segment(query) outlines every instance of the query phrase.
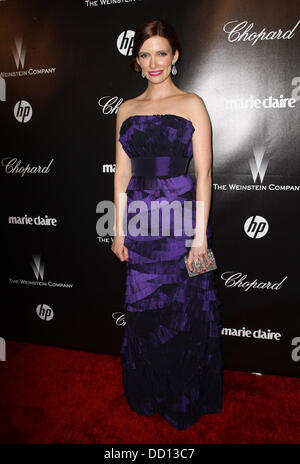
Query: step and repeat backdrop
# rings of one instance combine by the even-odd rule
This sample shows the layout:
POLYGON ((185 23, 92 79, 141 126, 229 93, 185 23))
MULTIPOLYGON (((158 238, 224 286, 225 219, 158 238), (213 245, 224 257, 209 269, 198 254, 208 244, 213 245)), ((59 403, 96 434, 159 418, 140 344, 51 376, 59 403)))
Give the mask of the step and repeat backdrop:
MULTIPOLYGON (((65 348, 119 355, 125 322, 123 309, 126 264, 120 262, 111 250, 113 236, 111 229, 104 237, 100 232, 106 210, 104 201, 112 202, 115 162, 116 116, 120 103, 145 91, 146 81, 129 68, 136 27, 148 19, 161 18, 171 23, 178 32, 183 52, 177 64, 178 75, 171 77, 178 87, 202 96, 211 119, 213 135, 213 183, 211 221, 214 233, 214 250, 218 266, 215 272, 217 289, 222 303, 222 342, 225 368, 267 374, 300 376, 299 198, 300 182, 299 141, 300 72, 299 63, 300 15, 299 1, 239 0, 163 0, 109 0, 52 2, 6 0, 0 2, 0 75, 2 222, 2 301, 0 336, 2 340, 16 340, 65 348)), ((194 176, 193 159, 188 172, 194 176)))

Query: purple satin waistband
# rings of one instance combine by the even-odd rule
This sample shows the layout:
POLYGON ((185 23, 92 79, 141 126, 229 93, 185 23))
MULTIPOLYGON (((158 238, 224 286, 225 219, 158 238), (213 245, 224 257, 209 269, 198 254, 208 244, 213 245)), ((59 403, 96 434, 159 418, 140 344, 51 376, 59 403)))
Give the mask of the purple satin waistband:
POLYGON ((186 169, 190 158, 183 157, 167 156, 154 156, 152 157, 131 158, 132 175, 137 176, 173 176, 182 175, 186 173, 186 169))

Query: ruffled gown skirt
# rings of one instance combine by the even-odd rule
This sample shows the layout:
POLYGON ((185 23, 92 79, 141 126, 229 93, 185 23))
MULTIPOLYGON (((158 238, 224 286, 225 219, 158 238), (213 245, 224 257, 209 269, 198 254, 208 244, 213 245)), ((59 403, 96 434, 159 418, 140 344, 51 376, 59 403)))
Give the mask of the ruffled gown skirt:
MULTIPOLYGON (((129 260, 127 264, 124 312, 125 317, 124 336, 121 349, 122 357, 122 370, 124 391, 131 409, 139 415, 149 416, 157 412, 177 429, 184 430, 196 422, 201 415, 219 412, 222 406, 222 368, 221 343, 220 301, 216 293, 213 271, 192 277, 188 276, 183 258, 191 250, 186 241, 192 235, 186 235, 182 224, 175 226, 176 212, 171 218, 170 235, 164 235, 160 227, 158 235, 150 236, 151 221, 150 216, 154 201, 173 200, 190 205, 190 220, 193 228, 195 224, 195 183, 189 174, 179 176, 166 178, 132 176, 127 188, 127 227, 124 245, 128 248, 129 260), (136 213, 130 212, 130 206, 133 200, 141 200, 149 206, 148 212, 144 212, 144 217, 149 219, 148 224, 144 222, 142 230, 148 234, 133 236, 128 227, 131 219, 136 213)), ((208 248, 212 247, 212 231, 209 225, 207 231, 208 248)))

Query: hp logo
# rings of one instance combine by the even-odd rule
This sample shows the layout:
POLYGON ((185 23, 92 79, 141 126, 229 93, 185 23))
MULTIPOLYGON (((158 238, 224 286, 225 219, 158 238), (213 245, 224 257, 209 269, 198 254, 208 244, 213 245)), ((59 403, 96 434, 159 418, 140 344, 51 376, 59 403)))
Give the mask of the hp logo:
POLYGON ((14 108, 14 115, 17 120, 21 123, 25 123, 29 121, 31 119, 32 115, 32 108, 30 104, 26 101, 24 100, 20 100, 22 101, 17 102, 14 108))
POLYGON ((128 56, 132 55, 132 49, 134 40, 135 32, 131 30, 126 30, 128 31, 123 31, 119 36, 117 40, 117 47, 120 53, 126 56, 128 56))
POLYGON ((244 230, 245 232, 249 237, 257 239, 263 237, 268 232, 269 228, 268 222, 265 218, 256 215, 251 217, 247 219, 244 225, 244 230))
POLYGON ((51 307, 45 304, 41 304, 37 306, 36 311, 37 315, 42 319, 46 321, 47 321, 51 320, 54 316, 54 313, 51 307))

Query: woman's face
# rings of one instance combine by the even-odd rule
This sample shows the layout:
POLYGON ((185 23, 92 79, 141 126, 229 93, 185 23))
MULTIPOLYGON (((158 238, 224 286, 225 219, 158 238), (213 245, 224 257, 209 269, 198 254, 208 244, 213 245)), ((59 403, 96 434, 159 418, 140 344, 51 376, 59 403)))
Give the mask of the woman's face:
POLYGON ((148 80, 154 83, 158 83, 163 81, 170 75, 172 64, 176 62, 179 54, 177 50, 173 56, 172 49, 169 42, 166 38, 157 35, 145 40, 140 49, 136 60, 145 74, 148 80))

